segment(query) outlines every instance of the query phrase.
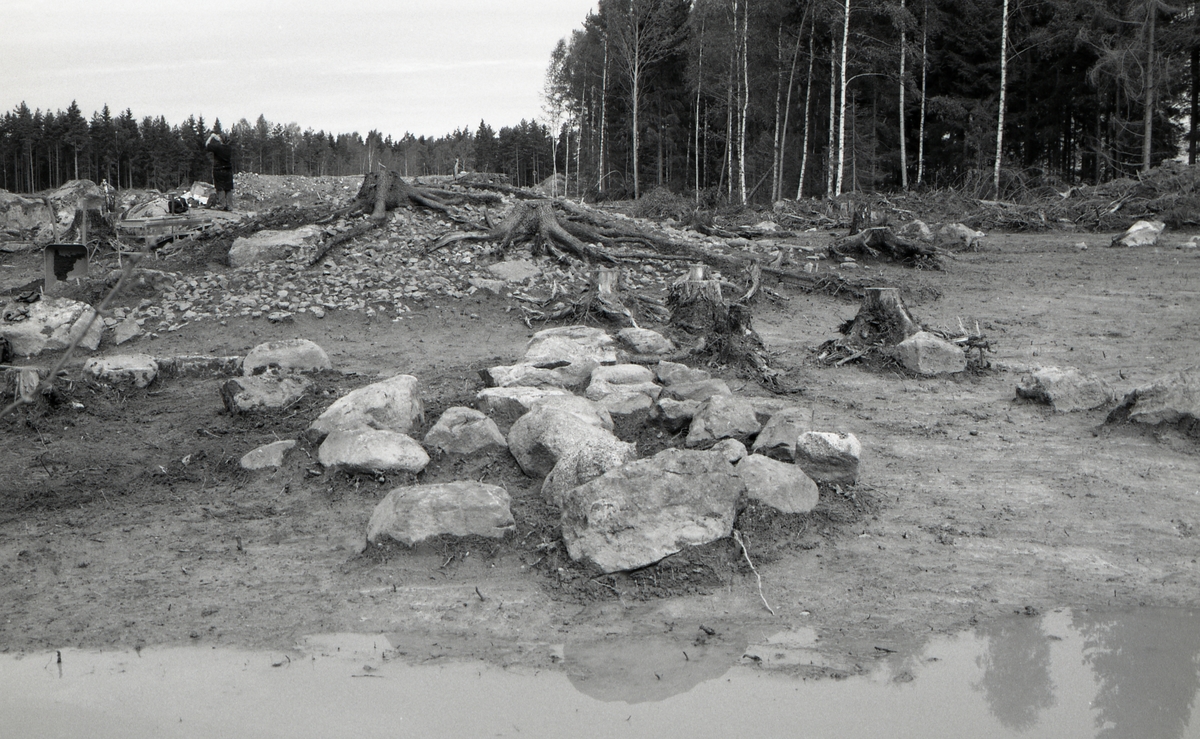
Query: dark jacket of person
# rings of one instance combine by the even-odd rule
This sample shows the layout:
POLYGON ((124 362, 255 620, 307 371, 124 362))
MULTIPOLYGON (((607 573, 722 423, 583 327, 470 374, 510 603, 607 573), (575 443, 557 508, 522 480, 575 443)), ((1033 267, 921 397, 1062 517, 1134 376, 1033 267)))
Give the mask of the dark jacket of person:
POLYGON ((213 183, 216 190, 233 191, 233 168, 232 163, 233 147, 214 138, 206 143, 205 149, 213 155, 213 183))

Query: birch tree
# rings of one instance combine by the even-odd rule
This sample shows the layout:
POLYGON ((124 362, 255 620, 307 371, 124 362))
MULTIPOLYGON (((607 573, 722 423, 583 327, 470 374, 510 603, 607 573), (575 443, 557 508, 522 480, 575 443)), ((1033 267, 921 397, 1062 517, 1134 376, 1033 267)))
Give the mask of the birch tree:
POLYGON ((1006 105, 1008 55, 1009 5, 1009 0, 1002 0, 1002 6, 1001 19, 1002 27, 1000 49, 1000 77, 999 106, 996 139, 996 147, 993 174, 993 188, 998 199, 1000 195, 1000 173, 1002 161, 1002 152, 1006 105))

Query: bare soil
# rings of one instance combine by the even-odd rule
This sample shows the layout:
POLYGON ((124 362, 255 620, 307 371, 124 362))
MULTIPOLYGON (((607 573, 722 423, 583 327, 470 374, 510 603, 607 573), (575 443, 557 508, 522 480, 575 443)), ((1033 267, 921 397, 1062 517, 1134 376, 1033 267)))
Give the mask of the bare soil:
MULTIPOLYGON (((237 465, 241 455, 263 443, 297 436, 338 393, 400 370, 422 378, 429 426, 447 406, 473 404, 481 368, 519 357, 531 332, 495 295, 427 303, 397 321, 342 311, 275 324, 249 318, 189 325, 132 347, 154 355, 240 355, 259 342, 303 336, 325 346, 338 369, 315 378, 319 391, 283 413, 232 417, 222 408, 218 376, 163 379, 146 391, 122 392, 73 382, 54 404, 26 409, 0 420, 0 650, 133 647, 182 643, 288 648, 306 633, 343 632, 387 633, 405 660, 468 656, 503 664, 547 666, 561 658, 556 643, 674 634, 698 640, 811 628, 817 635, 822 665, 786 668, 833 676, 862 671, 891 650, 916 649, 925 639, 1009 614, 1069 606, 1200 606, 1200 440, 1179 429, 1104 425, 1106 410, 1065 414, 1014 397, 1022 367, 1066 364, 1102 376, 1122 393, 1154 377, 1200 361, 1200 259, 1194 250, 1103 248, 1112 234, 990 235, 981 251, 957 255, 942 272, 873 265, 882 280, 901 287, 916 318, 934 327, 979 326, 996 347, 991 368, 950 379, 918 379, 893 366, 819 365, 813 351, 858 309, 846 300, 774 287, 786 300, 763 299, 754 319, 776 365, 803 391, 791 399, 814 408, 818 428, 854 432, 864 445, 861 481, 853 488, 825 489, 814 513, 790 517, 750 508, 738 521, 762 587, 735 542, 719 541, 635 573, 599 578, 566 559, 556 533, 557 516, 507 454, 463 460, 437 459, 416 479, 429 482, 468 478, 504 485, 513 497, 518 532, 510 541, 444 540, 411 549, 362 546, 373 505, 404 480, 324 471, 303 441, 277 473, 247 473, 237 465)), ((0 289, 14 288, 38 269, 33 257, 4 255, 0 289)), ((633 435, 643 455, 679 441, 652 429, 633 435)), ((757 384, 726 371, 734 390, 764 395, 757 384)))

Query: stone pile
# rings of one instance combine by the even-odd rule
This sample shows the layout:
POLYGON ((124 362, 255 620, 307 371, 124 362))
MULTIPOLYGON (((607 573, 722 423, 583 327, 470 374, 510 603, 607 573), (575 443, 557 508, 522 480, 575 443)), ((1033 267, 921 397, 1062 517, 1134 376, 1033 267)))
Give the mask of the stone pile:
MULTIPOLYGON (((541 496, 560 510, 562 533, 570 555, 609 572, 646 566, 684 548, 729 536, 743 502, 752 500, 786 513, 810 512, 818 500, 817 483, 854 484, 862 448, 854 436, 813 430, 811 410, 774 399, 741 397, 706 372, 663 360, 652 367, 624 362, 627 350, 601 329, 570 325, 536 332, 518 364, 490 369, 490 378, 518 377, 535 384, 492 386, 477 393, 477 408, 449 407, 418 442, 414 435, 426 422, 418 378, 401 373, 358 388, 335 400, 309 424, 304 437, 317 447, 317 460, 326 468, 378 475, 423 472, 432 454, 468 456, 510 453, 525 474, 541 480, 541 496), (646 423, 686 432, 686 449, 669 449, 639 460, 636 446, 613 432, 623 428, 639 434, 646 423)), ((371 543, 391 538, 411 546, 440 535, 504 537, 514 529, 509 496, 502 488, 466 480, 440 484, 404 485, 393 490, 376 508, 367 531, 371 543)), ((239 364, 240 375, 224 380, 219 390, 229 412, 252 414, 289 407, 310 390, 309 373, 330 370, 328 354, 310 340, 288 340, 255 346, 239 364)), ((146 387, 169 362, 141 354, 92 360, 86 372, 93 381, 146 387)), ((283 466, 296 441, 284 439, 247 452, 240 463, 247 470, 268 470, 283 466)), ((673 351, 669 341, 642 333, 636 354, 644 361, 647 347, 673 351)))

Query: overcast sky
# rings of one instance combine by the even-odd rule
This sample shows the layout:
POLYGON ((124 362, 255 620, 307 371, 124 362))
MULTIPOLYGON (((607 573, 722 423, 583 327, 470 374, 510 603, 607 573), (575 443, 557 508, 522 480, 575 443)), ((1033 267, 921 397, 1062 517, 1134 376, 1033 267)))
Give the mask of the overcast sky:
POLYGON ((61 110, 76 100, 86 118, 107 103, 115 114, 129 107, 136 118, 162 115, 173 125, 194 114, 228 127, 243 117, 253 122, 260 113, 273 123, 297 122, 303 128, 365 134, 373 128, 398 138, 406 132, 436 137, 464 127, 473 131, 483 118, 495 129, 539 116, 545 70, 555 43, 580 27, 597 0, 262 0, 179 2, 172 0, 0 0, 0 105, 9 111, 23 101, 32 109, 61 110))

